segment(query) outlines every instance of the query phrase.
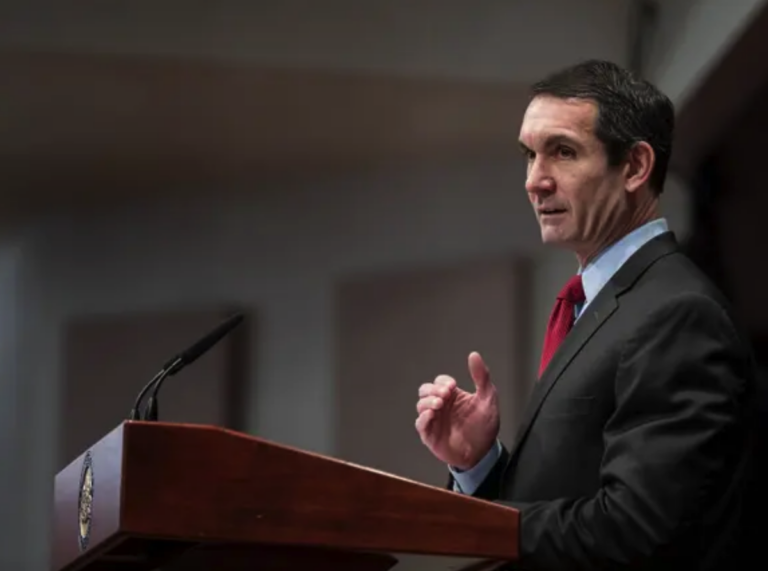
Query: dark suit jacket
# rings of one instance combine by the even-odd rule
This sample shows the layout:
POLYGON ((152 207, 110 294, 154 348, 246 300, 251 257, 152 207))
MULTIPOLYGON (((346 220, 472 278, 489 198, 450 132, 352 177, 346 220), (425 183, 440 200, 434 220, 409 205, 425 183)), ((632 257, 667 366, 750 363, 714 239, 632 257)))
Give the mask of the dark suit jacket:
POLYGON ((585 310, 534 388, 515 441, 476 493, 477 497, 508 503, 521 511, 520 542, 521 568, 552 571, 564 569, 740 569, 734 558, 740 556, 741 500, 748 476, 753 433, 756 370, 748 345, 736 330, 724 298, 679 250, 671 232, 653 239, 630 258, 585 310))

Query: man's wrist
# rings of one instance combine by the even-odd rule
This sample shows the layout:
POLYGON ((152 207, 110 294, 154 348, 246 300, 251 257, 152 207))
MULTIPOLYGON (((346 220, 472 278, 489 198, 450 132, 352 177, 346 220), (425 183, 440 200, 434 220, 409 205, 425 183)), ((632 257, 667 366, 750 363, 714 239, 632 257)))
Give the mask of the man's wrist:
POLYGON ((448 466, 457 487, 460 492, 470 495, 479 487, 493 468, 501 455, 503 449, 499 440, 497 439, 483 457, 471 467, 466 469, 462 469, 454 466, 448 466))

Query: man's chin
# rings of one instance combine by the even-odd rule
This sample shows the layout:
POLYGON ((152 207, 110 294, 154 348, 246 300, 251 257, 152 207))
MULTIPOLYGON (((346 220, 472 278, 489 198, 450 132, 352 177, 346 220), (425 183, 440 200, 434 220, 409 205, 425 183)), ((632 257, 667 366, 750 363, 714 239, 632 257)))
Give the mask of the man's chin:
POLYGON ((541 239, 543 244, 548 245, 559 245, 564 243, 567 241, 562 233, 551 227, 541 227, 541 239))

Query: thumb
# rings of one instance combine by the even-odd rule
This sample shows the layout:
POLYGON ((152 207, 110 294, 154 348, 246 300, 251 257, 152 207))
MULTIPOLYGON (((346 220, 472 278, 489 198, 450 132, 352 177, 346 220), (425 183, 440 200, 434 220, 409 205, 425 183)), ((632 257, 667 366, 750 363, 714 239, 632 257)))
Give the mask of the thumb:
POLYGON ((490 373, 485 363, 480 354, 476 352, 471 352, 468 358, 468 363, 470 375, 475 385, 478 396, 485 396, 491 387, 490 373))

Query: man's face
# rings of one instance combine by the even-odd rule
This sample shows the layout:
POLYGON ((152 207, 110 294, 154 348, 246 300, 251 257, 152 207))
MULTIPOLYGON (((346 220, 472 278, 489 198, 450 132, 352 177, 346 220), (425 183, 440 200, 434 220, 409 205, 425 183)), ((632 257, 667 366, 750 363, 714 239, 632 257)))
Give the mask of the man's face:
POLYGON ((547 96, 537 96, 530 103, 524 117, 520 133, 520 142, 527 161, 526 189, 540 225, 543 243, 560 245, 574 251, 582 263, 600 251, 610 240, 627 209, 627 196, 623 184, 622 168, 609 168, 604 147, 595 134, 598 109, 593 101, 578 99, 563 99, 547 96))

